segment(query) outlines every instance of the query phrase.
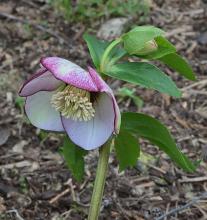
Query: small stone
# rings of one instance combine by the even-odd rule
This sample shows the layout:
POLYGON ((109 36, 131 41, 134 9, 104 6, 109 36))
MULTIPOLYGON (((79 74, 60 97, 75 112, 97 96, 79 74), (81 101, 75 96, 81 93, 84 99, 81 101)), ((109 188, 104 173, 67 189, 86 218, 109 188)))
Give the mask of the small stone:
POLYGON ((99 30, 97 34, 98 37, 104 40, 113 40, 113 39, 118 37, 129 27, 131 20, 131 18, 119 17, 121 18, 114 18, 107 21, 103 24, 102 25, 99 30))
POLYGON ((163 211, 158 207, 153 207, 151 213, 152 211, 152 216, 155 217, 160 217, 163 213, 163 211))
POLYGON ((12 103, 13 99, 13 95, 12 92, 7 92, 6 95, 7 102, 8 102, 12 103))
MULTIPOLYGON (((5 202, 3 198, 3 197, 0 196, 0 214, 4 213, 6 210, 6 208, 4 204, 5 202)), ((1 217, 1 216, 0 215, 0 217, 1 217)))
POLYGON ((200 34, 197 38, 197 40, 200 45, 204 45, 207 46, 207 31, 205 32, 200 34))
POLYGON ((112 199, 108 198, 110 199, 104 199, 102 203, 105 208, 110 207, 113 203, 112 199))
POLYGON ((25 147, 28 143, 28 142, 24 140, 21 140, 21 141, 14 145, 13 149, 12 147, 12 152, 20 154, 24 153, 23 152, 24 145, 25 147))
POLYGON ((207 145, 203 145, 205 146, 202 146, 202 157, 205 163, 206 161, 207 163, 207 145))
POLYGON ((10 135, 10 130, 5 128, 5 129, 0 127, 0 146, 6 143, 10 135))

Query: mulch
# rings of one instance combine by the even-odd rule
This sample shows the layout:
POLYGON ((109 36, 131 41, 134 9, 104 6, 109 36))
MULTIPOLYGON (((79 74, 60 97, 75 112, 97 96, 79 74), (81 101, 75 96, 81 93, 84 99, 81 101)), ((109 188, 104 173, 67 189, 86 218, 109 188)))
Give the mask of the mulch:
MULTIPOLYGON (((25 79, 37 69, 40 57, 49 55, 65 57, 84 67, 91 63, 82 35, 89 27, 80 23, 70 23, 64 20, 51 6, 40 0, 29 1, 23 0, 19 1, 3 0, 0 5, 0 219, 5 220, 15 219, 22 220, 38 220, 49 219, 54 220, 67 219, 78 220, 86 218, 90 202, 98 155, 97 151, 91 151, 86 157, 86 174, 83 182, 77 183, 71 175, 58 151, 62 143, 59 135, 52 133, 47 134, 33 127, 25 117, 17 98, 20 86, 25 79)), ((182 150, 193 160, 203 160, 195 173, 189 174, 176 167, 170 159, 162 152, 144 140, 141 140, 143 153, 135 168, 128 169, 123 173, 118 173, 118 163, 113 153, 110 158, 110 164, 102 206, 100 219, 135 220, 153 220, 157 219, 172 220, 178 219, 187 220, 207 220, 207 171, 206 167, 207 155, 207 36, 207 4, 201 0, 167 1, 156 0, 152 3, 150 15, 146 22, 164 29, 170 41, 175 44, 178 51, 189 60, 197 76, 197 80, 191 83, 170 70, 159 64, 176 82, 183 92, 183 97, 178 100, 151 90, 136 87, 136 92, 144 101, 143 109, 137 109, 132 100, 127 98, 121 102, 121 98, 117 97, 123 111, 132 110, 149 114, 161 120, 170 130, 182 150)), ((116 80, 110 80, 109 82, 115 91, 121 86, 129 86, 116 80)), ((97 21, 95 29, 101 26, 97 21)), ((134 23, 139 24, 138 19, 134 23)))

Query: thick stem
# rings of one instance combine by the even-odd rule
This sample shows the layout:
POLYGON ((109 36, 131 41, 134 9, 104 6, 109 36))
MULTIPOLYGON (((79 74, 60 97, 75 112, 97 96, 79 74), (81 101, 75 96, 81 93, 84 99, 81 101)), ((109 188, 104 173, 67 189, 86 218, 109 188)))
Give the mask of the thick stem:
POLYGON ((89 211, 88 220, 98 220, 102 199, 105 183, 106 176, 108 168, 108 163, 110 151, 110 143, 112 142, 109 142, 105 144, 99 149, 99 157, 98 164, 96 172, 96 177, 94 185, 92 197, 89 211))
POLYGON ((103 72, 104 70, 105 63, 109 54, 114 47, 121 42, 121 38, 118 38, 112 42, 111 43, 106 49, 103 54, 100 65, 100 71, 103 72))

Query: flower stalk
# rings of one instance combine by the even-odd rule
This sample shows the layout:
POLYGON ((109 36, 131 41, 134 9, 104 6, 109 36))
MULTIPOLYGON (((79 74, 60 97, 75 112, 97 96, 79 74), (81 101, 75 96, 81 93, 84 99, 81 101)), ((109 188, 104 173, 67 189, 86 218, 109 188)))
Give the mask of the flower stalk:
POLYGON ((102 74, 104 72, 104 68, 108 57, 109 55, 109 54, 114 47, 121 42, 121 38, 118 38, 112 42, 111 43, 106 49, 103 54, 100 65, 100 70, 102 74))
MULTIPOLYGON (((96 172, 96 176, 92 195, 89 212, 88 219, 89 220, 98 220, 104 189, 106 176, 107 174, 109 157, 110 153, 111 140, 110 140, 100 147, 99 152, 99 158, 96 172)), ((115 46, 121 42, 121 38, 118 38, 112 42, 106 49, 103 54, 100 65, 100 72, 103 73, 104 71, 104 67, 105 67, 110 53, 115 46)))
POLYGON ((100 209, 101 204, 104 190, 105 182, 106 177, 108 168, 108 163, 110 152, 110 146, 111 142, 110 141, 105 144, 99 149, 99 157, 98 164, 96 172, 96 177, 94 185, 90 207, 89 211, 88 220, 98 220, 100 209))

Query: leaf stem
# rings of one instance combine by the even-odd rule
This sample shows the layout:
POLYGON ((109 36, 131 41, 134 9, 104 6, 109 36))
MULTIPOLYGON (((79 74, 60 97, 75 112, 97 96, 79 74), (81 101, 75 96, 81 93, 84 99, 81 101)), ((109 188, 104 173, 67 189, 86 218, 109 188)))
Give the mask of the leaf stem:
POLYGON ((105 50, 102 57, 100 65, 100 71, 103 72, 104 72, 104 67, 108 56, 111 51, 116 45, 120 43, 122 39, 121 38, 117 38, 117 39, 111 42, 111 44, 109 44, 109 45, 105 50))
POLYGON ((110 151, 110 143, 112 142, 108 142, 102 146, 99 150, 99 157, 98 164, 96 172, 96 177, 94 185, 92 197, 89 211, 88 220, 98 220, 100 209, 105 183, 106 176, 108 168, 108 163, 110 151))

